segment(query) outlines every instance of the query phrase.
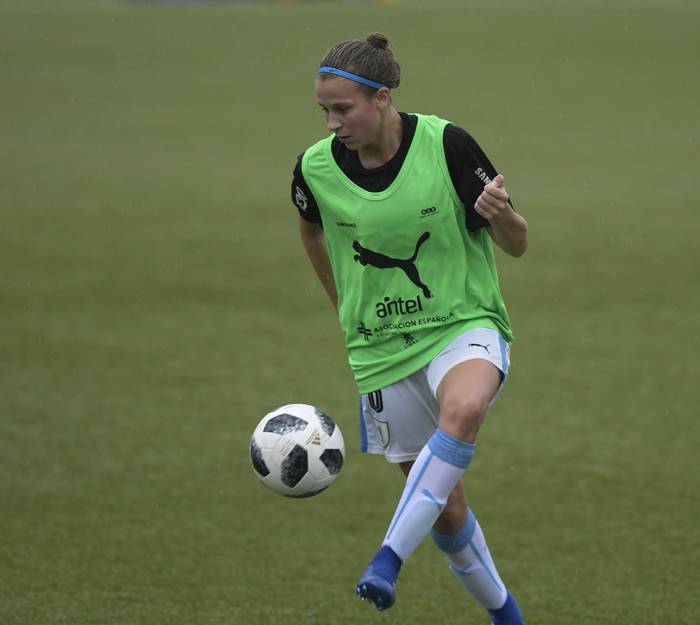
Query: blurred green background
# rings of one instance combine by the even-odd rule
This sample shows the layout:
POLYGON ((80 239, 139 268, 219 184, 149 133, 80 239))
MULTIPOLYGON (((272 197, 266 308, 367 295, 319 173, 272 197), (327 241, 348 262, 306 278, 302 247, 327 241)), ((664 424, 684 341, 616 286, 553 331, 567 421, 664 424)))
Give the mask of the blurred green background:
POLYGON ((297 154, 326 133, 312 90, 315 69, 326 50, 339 40, 385 31, 402 67, 402 86, 393 94, 399 110, 438 114, 470 130, 505 177, 508 190, 530 226, 530 249, 521 260, 498 255, 502 286, 516 332, 510 381, 481 432, 478 453, 466 479, 468 494, 486 532, 497 564, 531 625, 698 625, 700 548, 698 367, 700 251, 697 188, 700 82, 699 6, 691 1, 335 3, 158 6, 114 1, 0 0, 0 624, 222 624, 405 625, 486 623, 485 615, 448 574, 444 558, 427 540, 403 571, 396 608, 381 615, 354 598, 354 584, 382 538, 402 488, 398 469, 358 451, 357 398, 335 318, 301 249, 288 187, 297 154), (314 403, 332 414, 345 433, 348 460, 338 483, 315 499, 296 501, 275 496, 258 484, 249 465, 248 438, 261 415, 287 402, 314 403))

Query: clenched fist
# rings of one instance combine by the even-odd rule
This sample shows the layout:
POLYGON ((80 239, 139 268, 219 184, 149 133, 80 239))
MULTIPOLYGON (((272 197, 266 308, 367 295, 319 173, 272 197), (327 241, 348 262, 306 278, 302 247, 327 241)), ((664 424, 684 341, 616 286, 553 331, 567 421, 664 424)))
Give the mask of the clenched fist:
POLYGON ((496 218, 503 213, 507 209, 509 196, 504 186, 504 177, 499 174, 489 183, 484 187, 483 191, 478 198, 474 206, 475 209, 478 214, 489 220, 496 218))

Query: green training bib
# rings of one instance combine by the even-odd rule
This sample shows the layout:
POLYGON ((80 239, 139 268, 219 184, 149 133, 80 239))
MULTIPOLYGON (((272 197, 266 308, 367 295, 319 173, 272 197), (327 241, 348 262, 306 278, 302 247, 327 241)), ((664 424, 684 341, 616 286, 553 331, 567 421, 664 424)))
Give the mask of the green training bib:
POLYGON ((463 332, 476 327, 486 327, 498 330, 508 342, 512 341, 511 325, 500 291, 491 239, 484 227, 471 234, 466 229, 464 208, 451 181, 444 153, 443 132, 447 121, 434 116, 419 115, 416 131, 399 175, 386 190, 377 193, 366 191, 352 182, 337 165, 331 151, 332 135, 305 151, 302 161, 302 173, 318 204, 338 296, 338 313, 352 369, 361 394, 383 388, 413 373, 429 363, 446 345, 463 332))

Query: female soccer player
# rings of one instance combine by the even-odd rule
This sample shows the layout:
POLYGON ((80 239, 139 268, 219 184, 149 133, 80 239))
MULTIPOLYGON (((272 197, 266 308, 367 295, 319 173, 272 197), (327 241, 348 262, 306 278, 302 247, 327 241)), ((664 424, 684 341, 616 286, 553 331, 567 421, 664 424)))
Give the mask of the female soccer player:
POLYGON ((323 59, 315 81, 316 98, 332 134, 309 148, 299 158, 293 175, 292 197, 298 209, 301 239, 311 262, 339 315, 352 368, 361 396, 361 435, 363 452, 383 453, 388 461, 399 465, 407 476, 405 488, 381 547, 357 583, 356 593, 383 611, 394 603, 397 577, 402 564, 429 533, 447 557, 453 574, 487 611, 494 625, 521 625, 523 621, 517 604, 499 576, 474 513, 468 509, 461 477, 472 461, 478 431, 508 374, 511 326, 499 289, 492 240, 509 255, 520 257, 527 247, 527 223, 512 207, 503 181, 472 137, 462 129, 434 116, 400 113, 393 106, 391 89, 399 86, 400 69, 384 35, 375 32, 365 39, 344 41, 332 48, 323 59))

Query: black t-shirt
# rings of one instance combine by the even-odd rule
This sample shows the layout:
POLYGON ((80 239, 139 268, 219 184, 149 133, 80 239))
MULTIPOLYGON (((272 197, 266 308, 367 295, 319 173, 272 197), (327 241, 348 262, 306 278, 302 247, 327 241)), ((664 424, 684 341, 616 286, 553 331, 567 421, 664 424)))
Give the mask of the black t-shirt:
MULTIPOLYGON (((473 231, 489 225, 489 222, 474 210, 474 205, 484 186, 496 176, 497 172, 477 143, 463 128, 447 123, 443 135, 443 143, 448 168, 452 182, 465 208, 465 222, 468 230, 473 231)), ((397 176, 405 159, 417 127, 417 116, 400 112, 403 122, 403 133, 400 147, 392 159, 378 168, 365 169, 360 162, 357 151, 349 150, 337 139, 333 139, 331 147, 334 158, 339 167, 355 184, 370 192, 380 192, 388 188, 397 176)), ((301 169, 302 153, 298 158, 294 171, 291 189, 292 200, 302 218, 313 223, 321 223, 321 218, 316 200, 303 177, 301 169)))

